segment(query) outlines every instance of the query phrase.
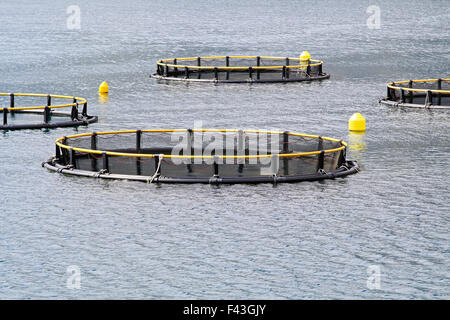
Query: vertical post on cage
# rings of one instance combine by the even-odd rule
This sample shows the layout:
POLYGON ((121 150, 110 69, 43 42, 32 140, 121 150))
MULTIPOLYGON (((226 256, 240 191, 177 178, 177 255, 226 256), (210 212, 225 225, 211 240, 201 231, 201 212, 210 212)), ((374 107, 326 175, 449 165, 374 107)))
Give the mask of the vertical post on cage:
POLYGON ((74 149, 72 147, 70 150, 70 163, 75 170, 76 168, 76 154, 74 149))
POLYGON ((49 106, 45 106, 43 114, 44 120, 43 118, 44 122, 45 123, 49 123, 50 119, 50 110, 51 110, 49 106))
MULTIPOLYGON (((176 65, 177 65, 177 60, 175 57, 173 60, 173 64, 176 65)), ((176 68, 175 66, 174 69, 175 74, 177 74, 178 70, 177 66, 176 68)))
POLYGON ((287 56, 285 62, 286 68, 286 78, 289 79, 290 75, 290 68, 287 67, 290 65, 289 59, 287 56))
MULTIPOLYGON (((411 90, 409 90, 408 94, 410 104, 411 103, 413 103, 413 91, 411 90)), ((413 81, 411 80, 409 80, 408 84, 408 88, 411 89, 412 89, 413 85, 413 81)))
POLYGON ((137 130, 136 133, 136 153, 141 153, 141 146, 142 130, 137 130))
MULTIPOLYGON (((442 79, 438 79, 437 82, 438 91, 439 90, 443 89, 442 88, 442 79)), ((437 93, 437 105, 441 105, 441 93, 439 93, 441 92, 437 93)))
MULTIPOLYGON (((90 145, 91 150, 97 150, 97 146, 98 136, 96 132, 93 132, 91 136, 91 147, 90 145)), ((91 163, 92 171, 97 171, 97 160, 93 154, 90 154, 88 155, 92 157, 91 163)))
POLYGON ((219 177, 219 159, 217 155, 214 156, 213 165, 213 177, 219 177))
POLYGON ((311 64, 310 60, 308 60, 308 64, 306 70, 306 74, 307 76, 311 76, 311 68, 310 64, 311 64))
POLYGON ((237 144, 237 156, 241 156, 237 159, 238 167, 238 172, 241 173, 243 172, 244 162, 245 164, 245 158, 242 157, 245 156, 245 137, 243 129, 238 131, 237 144))
POLYGON ((83 105, 82 114, 84 117, 87 117, 87 101, 85 101, 83 105))
POLYGON ((252 80, 253 80, 253 68, 251 67, 248 68, 249 75, 249 79, 252 80))
MULTIPOLYGON (((345 148, 341 150, 340 153, 338 161, 338 167, 340 167, 345 163, 346 159, 346 147, 344 147, 345 148)), ((339 142, 341 147, 342 146, 343 146, 343 142, 342 140, 339 142)))
POLYGON ((400 103, 404 103, 405 101, 405 96, 403 88, 400 88, 400 103))
POLYGON ((283 66, 282 69, 282 79, 285 80, 286 78, 286 66, 283 66))
POLYGON ((217 82, 218 79, 218 68, 216 67, 214 67, 214 77, 217 82))
POLYGON ((97 150, 97 136, 98 136, 96 132, 93 132, 91 136, 91 147, 90 145, 91 150, 97 150))
MULTIPOLYGON (((230 65, 230 58, 231 57, 227 56, 226 55, 225 62, 226 67, 229 67, 230 65)), ((226 71, 226 80, 229 80, 230 72, 228 68, 226 71)))
POLYGON ((188 79, 189 79, 190 76, 189 69, 186 65, 185 68, 185 78, 188 79))
POLYGON ((61 159, 61 151, 60 147, 56 144, 55 145, 55 159, 56 161, 60 161, 61 159))
POLYGON ((318 148, 319 152, 321 150, 323 150, 323 139, 320 135, 318 138, 318 148))
POLYGON ((391 89, 388 84, 387 89, 387 100, 391 100, 392 97, 391 93, 391 89))
POLYGON ((323 149, 318 156, 317 172, 318 171, 320 171, 324 169, 324 157, 325 153, 323 149))
POLYGON ((425 106, 429 106, 433 104, 432 90, 431 92, 431 90, 427 90, 426 94, 425 105, 425 106))
MULTIPOLYGON (((260 67, 261 63, 261 58, 262 57, 258 56, 256 58, 256 66, 259 67, 260 67)), ((257 80, 261 79, 260 78, 260 69, 258 68, 257 67, 256 72, 257 80)))
POLYGON ((11 93, 10 96, 10 108, 11 110, 10 111, 12 115, 14 113, 15 103, 15 97, 14 93, 11 93))
POLYGON ((105 152, 102 153, 103 159, 103 168, 104 172, 107 172, 108 173, 110 169, 109 166, 109 157, 107 153, 105 152))
POLYGON ((191 129, 187 129, 186 136, 186 151, 183 151, 183 155, 187 155, 187 159, 185 161, 189 173, 193 172, 192 171, 192 160, 191 156, 195 153, 195 150, 193 150, 193 130, 191 129))
POLYGON ((286 131, 284 132, 283 133, 283 142, 282 153, 286 154, 287 153, 289 152, 289 133, 290 132, 286 131))
POLYGON ((3 124, 4 126, 7 125, 8 122, 7 117, 8 112, 8 108, 4 107, 6 108, 3 108, 3 124))
POLYGON ((318 69, 318 75, 322 75, 323 73, 323 69, 322 71, 323 65, 323 63, 321 62, 319 62, 318 69))
MULTIPOLYGON (((136 153, 141 153, 142 134, 142 130, 137 130, 136 133, 136 153)), ((141 159, 140 157, 136 157, 136 167, 137 175, 141 175, 141 159)))

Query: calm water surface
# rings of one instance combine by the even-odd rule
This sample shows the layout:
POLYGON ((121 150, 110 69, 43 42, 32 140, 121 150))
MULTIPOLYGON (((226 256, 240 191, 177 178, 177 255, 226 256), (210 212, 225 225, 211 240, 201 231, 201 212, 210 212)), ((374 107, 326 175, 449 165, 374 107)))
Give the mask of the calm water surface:
POLYGON ((0 132, 0 298, 41 299, 131 298, 246 299, 446 299, 450 298, 449 244, 450 112, 394 110, 378 104, 388 81, 449 76, 449 1, 345 1, 262 1, 86 1, 59 1, 3 0, 0 16, 0 39, 3 47, 0 57, 0 92, 38 92, 83 96, 89 100, 90 113, 100 116, 100 122, 87 128, 8 132, 0 132), (364 170, 359 174, 333 181, 281 185, 189 186, 117 182, 62 176, 41 168, 41 163, 54 153, 54 139, 66 135, 100 130, 192 127, 195 120, 203 120, 203 127, 281 129, 341 138, 350 143, 350 158, 357 159, 364 170), (159 83, 147 76, 155 70, 155 60, 168 57, 227 55, 263 55, 296 56, 304 50, 325 61, 324 70, 332 74, 332 79, 317 83, 250 85, 215 85, 159 83), (348 135, 347 120, 356 111, 366 116, 368 129, 366 135, 348 135), (81 31, 71 31, 66 29, 67 7, 75 3, 81 8, 81 31), (368 29, 366 7, 374 4, 381 8, 381 29, 368 29), (81 269, 81 290, 67 289, 67 267, 74 265, 81 269), (381 267, 381 289, 367 289, 368 266, 381 267), (97 86, 105 79, 112 88, 107 103, 98 99, 97 86))

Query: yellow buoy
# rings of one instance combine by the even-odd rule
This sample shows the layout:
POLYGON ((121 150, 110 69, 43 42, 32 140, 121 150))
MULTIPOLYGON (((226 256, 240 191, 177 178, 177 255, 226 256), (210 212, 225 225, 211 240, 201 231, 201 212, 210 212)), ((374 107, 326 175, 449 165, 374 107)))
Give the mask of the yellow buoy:
POLYGON ((365 131, 366 127, 366 122, 364 117, 359 113, 354 113, 349 120, 348 124, 350 132, 351 131, 358 131, 360 132, 365 131))
POLYGON ((301 55, 300 56, 300 64, 303 65, 307 65, 309 60, 311 60, 311 56, 309 52, 307 51, 303 51, 301 55))
POLYGON ((109 89, 109 87, 106 81, 103 81, 99 87, 99 93, 108 93, 109 89))

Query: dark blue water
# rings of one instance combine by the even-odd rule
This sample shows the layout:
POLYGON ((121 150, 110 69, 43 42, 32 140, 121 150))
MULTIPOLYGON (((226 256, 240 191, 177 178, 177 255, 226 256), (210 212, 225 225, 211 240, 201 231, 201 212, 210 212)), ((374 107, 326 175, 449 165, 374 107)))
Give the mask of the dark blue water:
POLYGON ((92 298, 172 298, 363 299, 448 299, 450 295, 449 240, 450 112, 396 110, 378 104, 388 81, 442 77, 449 77, 449 1, 345 1, 201 1, 76 1, 81 10, 81 30, 68 30, 66 26, 68 1, 4 0, 0 17, 0 92, 36 92, 83 96, 88 99, 90 113, 100 116, 100 122, 87 128, 2 132, 0 138, 0 298, 42 298, 75 299, 92 298), (357 159, 364 170, 359 174, 334 181, 278 185, 240 185, 215 187, 199 185, 148 185, 143 183, 103 181, 65 176, 46 171, 39 165, 53 154, 56 138, 79 132, 124 129, 188 128, 201 119, 205 128, 281 129, 345 139, 350 145, 349 158, 357 159), (324 60, 324 71, 331 73, 331 79, 318 83, 247 85, 162 84, 148 77, 159 58, 222 55, 250 55, 297 56, 306 49, 314 58, 324 60), (346 123, 353 112, 361 112, 368 122, 366 135, 350 135, 346 123), (381 16, 380 30, 367 28, 367 6, 379 5, 381 16), (77 266, 81 273, 81 289, 67 288, 68 266, 77 266), (367 288, 369 266, 380 267, 380 289, 367 288), (97 87, 105 79, 111 87, 108 102, 98 99, 97 87))

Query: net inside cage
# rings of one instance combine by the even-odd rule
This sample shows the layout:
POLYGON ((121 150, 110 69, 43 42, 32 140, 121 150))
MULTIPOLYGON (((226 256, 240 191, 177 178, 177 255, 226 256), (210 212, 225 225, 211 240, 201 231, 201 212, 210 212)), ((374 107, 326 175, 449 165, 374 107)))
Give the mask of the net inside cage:
POLYGON ((20 94, 0 93, 0 112, 1 118, 0 125, 0 129, 12 130, 19 129, 48 128, 56 127, 75 126, 95 122, 98 118, 87 115, 87 104, 86 100, 82 98, 57 96, 38 94, 20 94))
POLYGON ((431 79, 429 80, 414 80, 394 82, 388 85, 387 94, 387 99, 393 101, 412 104, 423 105, 450 106, 450 79, 431 79))
POLYGON ((298 135, 285 132, 248 132, 240 130, 234 132, 212 131, 214 132, 203 131, 149 132, 137 130, 133 132, 110 133, 106 134, 96 133, 62 138, 60 142, 62 147, 57 147, 57 160, 59 164, 79 170, 131 176, 144 176, 151 177, 157 175, 163 178, 184 180, 193 182, 217 177, 233 179, 244 182, 256 178, 276 176, 295 177, 334 171, 345 163, 345 143, 333 139, 314 136, 298 135))
POLYGON ((249 81, 274 82, 302 80, 318 78, 327 76, 322 70, 322 62, 317 60, 300 61, 299 59, 293 58, 259 57, 209 57, 203 58, 192 58, 168 59, 159 61, 157 65, 157 75, 162 78, 169 78, 187 80, 208 80, 222 82, 244 82, 249 81))

